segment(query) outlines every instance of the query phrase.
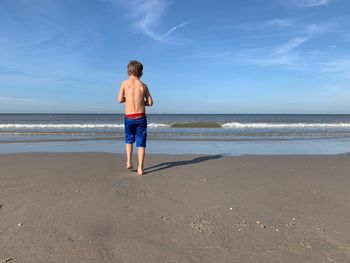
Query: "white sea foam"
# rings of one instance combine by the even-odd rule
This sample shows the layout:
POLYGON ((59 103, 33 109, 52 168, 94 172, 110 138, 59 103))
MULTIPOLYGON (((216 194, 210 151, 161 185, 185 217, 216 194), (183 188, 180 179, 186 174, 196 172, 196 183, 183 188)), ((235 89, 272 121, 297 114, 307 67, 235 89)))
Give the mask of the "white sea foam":
POLYGON ((149 123, 148 126, 150 128, 167 128, 172 126, 168 124, 156 123, 149 123))
MULTIPOLYGON (((18 123, 6 123, 4 124, 0 124, 0 129, 2 130, 25 129, 23 130, 38 129, 76 129, 85 129, 89 130, 96 129, 110 129, 125 128, 123 123, 61 123, 32 123, 28 124, 18 123)), ((245 128, 257 129, 276 128, 281 128, 279 129, 288 128, 301 128, 350 128, 350 123, 251 123, 229 122, 221 125, 222 128, 234 129, 245 128)), ((149 123, 147 128, 169 128, 172 126, 170 124, 158 123, 149 123)))
MULTIPOLYGON (((0 124, 0 129, 101 129, 105 128, 106 129, 124 128, 124 124, 119 123, 115 124, 102 123, 98 124, 90 124, 92 123, 80 124, 75 123, 67 124, 49 123, 43 124, 45 123, 31 124, 24 124, 13 123, 9 124, 0 124)), ((159 128, 170 127, 170 125, 158 123, 149 123, 148 126, 150 128, 159 128)))
POLYGON ((229 122, 231 123, 226 123, 222 124, 223 129, 224 128, 254 128, 258 129, 265 128, 350 128, 350 123, 249 123, 229 122))
POLYGON ((59 129, 65 129, 69 128, 76 129, 84 129, 105 128, 121 128, 125 126, 122 124, 78 124, 74 123, 70 124, 57 124, 53 123, 41 124, 19 124, 13 123, 15 124, 0 124, 0 129, 31 129, 36 128, 41 129, 39 128, 48 129, 54 128, 59 129))

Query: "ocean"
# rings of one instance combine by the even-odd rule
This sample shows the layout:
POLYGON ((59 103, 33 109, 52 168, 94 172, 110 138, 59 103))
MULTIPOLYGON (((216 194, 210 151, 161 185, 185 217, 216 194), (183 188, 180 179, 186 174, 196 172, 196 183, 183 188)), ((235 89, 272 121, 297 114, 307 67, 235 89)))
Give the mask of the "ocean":
MULTIPOLYGON (((350 140, 350 115, 305 115, 255 114, 148 114, 148 144, 152 153, 184 154, 183 153, 215 154, 219 153, 228 155, 251 154, 332 154, 349 152, 350 140)), ((124 129, 123 122, 124 115, 119 114, 0 114, 0 153, 35 151, 92 151, 123 152, 124 129)))

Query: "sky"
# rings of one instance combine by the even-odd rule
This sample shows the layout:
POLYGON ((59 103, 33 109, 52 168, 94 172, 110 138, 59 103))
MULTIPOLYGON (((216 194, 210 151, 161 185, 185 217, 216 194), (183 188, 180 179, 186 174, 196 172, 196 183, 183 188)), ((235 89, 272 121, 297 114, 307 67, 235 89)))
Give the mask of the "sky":
POLYGON ((120 82, 127 77, 126 64, 133 59, 141 61, 144 66, 143 81, 148 85, 154 100, 154 107, 147 109, 149 113, 222 113, 233 114, 268 113, 285 114, 350 113, 350 0, 344 0, 190 0, 33 0, 0 0, 0 113, 122 113, 123 105, 117 103, 116 98, 120 82))

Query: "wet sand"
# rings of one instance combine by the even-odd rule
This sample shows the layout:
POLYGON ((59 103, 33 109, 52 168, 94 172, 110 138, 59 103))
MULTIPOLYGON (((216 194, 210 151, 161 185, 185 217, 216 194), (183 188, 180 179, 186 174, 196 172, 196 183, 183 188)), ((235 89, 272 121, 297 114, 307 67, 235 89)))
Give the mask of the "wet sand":
POLYGON ((150 155, 146 157, 146 174, 139 178, 136 172, 124 171, 124 155, 101 153, 31 153, 27 154, 0 155, 0 262, 189 262, 350 262, 350 155, 314 156, 242 156, 236 157, 180 155, 150 155))

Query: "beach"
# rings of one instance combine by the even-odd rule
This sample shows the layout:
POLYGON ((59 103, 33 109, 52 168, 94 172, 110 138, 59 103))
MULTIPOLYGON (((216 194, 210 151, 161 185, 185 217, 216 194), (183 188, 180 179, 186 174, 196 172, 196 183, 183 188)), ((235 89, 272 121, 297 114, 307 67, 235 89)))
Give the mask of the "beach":
POLYGON ((10 0, 0 2, 0 183, 0 263, 350 263, 350 57, 349 53, 350 1, 340 0, 234 1, 213 1, 123 0, 75 1, 44 0, 38 1, 10 0), (134 154, 132 168, 130 154, 134 154))
POLYGON ((208 262, 350 262, 350 186, 349 167, 350 155, 267 155, 263 156, 181 155, 153 154, 146 156, 146 174, 140 178, 135 171, 126 171, 124 167, 124 155, 105 153, 21 153, 0 155, 0 262, 208 262))

